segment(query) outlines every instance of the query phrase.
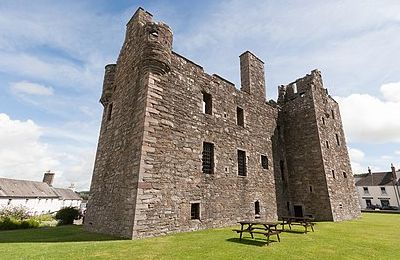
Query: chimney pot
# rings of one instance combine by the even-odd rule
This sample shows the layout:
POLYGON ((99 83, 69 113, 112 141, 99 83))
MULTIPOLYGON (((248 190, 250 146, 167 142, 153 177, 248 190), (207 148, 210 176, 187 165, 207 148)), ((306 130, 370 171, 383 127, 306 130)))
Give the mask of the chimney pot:
POLYGON ((43 178, 43 182, 49 184, 47 185, 52 186, 53 181, 55 173, 53 173, 49 170, 50 171, 45 172, 43 178))

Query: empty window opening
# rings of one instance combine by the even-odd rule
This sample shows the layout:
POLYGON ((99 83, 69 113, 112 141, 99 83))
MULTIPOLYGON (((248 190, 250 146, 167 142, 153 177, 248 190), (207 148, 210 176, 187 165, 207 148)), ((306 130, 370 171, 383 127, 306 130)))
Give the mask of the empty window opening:
POLYGON ((261 155, 261 164, 263 169, 268 169, 269 165, 268 167, 268 157, 265 155, 261 155))
POLYGON ((202 162, 202 169, 203 173, 210 174, 214 173, 214 145, 213 143, 203 142, 202 162))
POLYGON ((258 218, 260 217, 260 205, 259 201, 256 201, 255 204, 255 217, 258 218))
POLYGON ((192 203, 191 206, 191 217, 192 221, 194 219, 200 219, 200 203, 192 203))
POLYGON ((211 94, 210 94, 203 92, 203 112, 204 114, 208 114, 211 115, 212 113, 212 98, 211 94))
POLYGON ((292 84, 293 92, 295 95, 297 92, 297 84, 295 83, 292 84))
POLYGON ((112 117, 113 103, 111 103, 108 105, 107 120, 110 121, 112 117))
POLYGON ((339 135, 337 134, 335 134, 336 136, 337 145, 340 146, 340 144, 339 135))
POLYGON ((287 210, 290 214, 290 203, 288 200, 286 204, 287 208, 287 210))
POLYGON ((284 161, 282 160, 280 160, 280 167, 281 179, 284 180, 284 161))
POLYGON ((9 199, 7 205, 10 205, 12 201, 12 199, 9 199))
POLYGON ((241 150, 238 150, 238 175, 241 176, 245 176, 247 175, 246 168, 246 152, 241 150))
POLYGON ((313 193, 313 186, 310 185, 309 188, 310 193, 313 193))
POLYGON ((330 142, 326 141, 326 148, 329 149, 329 143, 330 142))
POLYGON ((343 172, 343 177, 346 178, 347 178, 347 173, 345 172, 343 172))
POLYGON ((335 178, 335 172, 336 171, 332 170, 332 176, 335 180, 336 176, 335 178))
POLYGON ((339 205, 340 210, 341 209, 343 208, 343 204, 341 202, 339 205))
POLYGON ((363 187, 364 194, 369 194, 369 190, 368 187, 363 187))
POLYGON ((300 96, 301 97, 305 97, 305 92, 303 92, 299 94, 300 96))
POLYGON ((244 110, 242 108, 238 107, 237 108, 237 125, 245 127, 244 126, 244 110))
POLYGON ((325 119, 326 118, 322 117, 322 122, 324 126, 325 124, 325 119))
POLYGON ((331 110, 332 119, 336 119, 335 118, 334 110, 331 110))
POLYGON ((383 195, 386 195, 387 194, 386 189, 385 187, 380 187, 381 191, 382 196, 383 195))

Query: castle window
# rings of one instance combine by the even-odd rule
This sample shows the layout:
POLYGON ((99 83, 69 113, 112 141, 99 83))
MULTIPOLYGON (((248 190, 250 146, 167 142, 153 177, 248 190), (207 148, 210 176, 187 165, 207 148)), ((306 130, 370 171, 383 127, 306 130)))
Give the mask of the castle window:
POLYGON ((108 105, 107 114, 107 120, 110 121, 112 117, 113 103, 111 103, 108 105))
POLYGON ((343 204, 341 202, 339 205, 340 210, 341 209, 343 208, 343 204))
POLYGON ((334 110, 331 110, 332 119, 336 119, 335 118, 334 110))
POLYGON ((192 203, 191 206, 191 218, 192 220, 196 219, 200 219, 200 203, 192 203))
POLYGON ((340 144, 339 135, 337 134, 335 134, 336 136, 337 145, 340 146, 340 144))
POLYGON ((238 175, 241 176, 245 176, 247 175, 246 168, 246 152, 241 150, 237 150, 238 154, 238 175))
POLYGON ((313 186, 310 185, 309 188, 310 193, 313 193, 313 186))
POLYGON ((255 216, 256 214, 255 218, 260 218, 260 203, 261 202, 257 201, 255 203, 255 216))
POLYGON ((335 172, 334 170, 330 171, 332 172, 332 176, 335 180, 335 177, 336 179, 335 172))
POLYGON ((347 173, 345 172, 343 172, 343 177, 346 178, 347 178, 347 173))
POLYGON ((261 155, 261 164, 263 169, 268 169, 268 157, 265 155, 261 155))
POLYGON ((290 213, 290 203, 288 200, 286 204, 288 212, 290 213))
POLYGON ((326 141, 326 148, 329 149, 329 143, 330 142, 326 141))
POLYGON ((237 108, 237 125, 245 127, 244 126, 244 110, 242 108, 238 107, 237 108))
POLYGON ((295 95, 297 92, 297 84, 295 83, 292 84, 293 92, 295 95))
POLYGON ((325 119, 326 118, 322 117, 322 122, 324 126, 325 124, 325 119))
POLYGON ((202 169, 203 173, 210 174, 212 174, 214 171, 214 145, 213 143, 203 142, 202 162, 202 169))
POLYGON ((284 180, 284 161, 282 160, 280 160, 280 171, 282 180, 284 180))
POLYGON ((203 92, 203 112, 204 114, 208 114, 211 115, 212 113, 212 95, 207 93, 203 92))

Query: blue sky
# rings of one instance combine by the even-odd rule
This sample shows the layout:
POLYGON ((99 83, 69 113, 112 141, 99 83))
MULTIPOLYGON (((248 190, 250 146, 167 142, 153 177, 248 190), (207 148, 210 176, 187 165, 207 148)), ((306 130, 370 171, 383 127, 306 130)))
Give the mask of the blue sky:
POLYGON ((400 168, 400 2, 394 1, 250 1, 182 1, 12 1, 3 0, 0 5, 0 177, 41 180, 43 171, 51 169, 56 172, 55 185, 63 187, 73 183, 80 189, 88 189, 92 172, 102 109, 98 101, 101 91, 104 68, 106 64, 115 62, 123 42, 126 23, 140 5, 154 15, 154 20, 166 22, 174 32, 174 50, 204 67, 207 72, 219 74, 239 86, 239 55, 249 49, 266 63, 267 99, 276 99, 278 85, 289 83, 316 68, 321 69, 325 85, 339 103, 346 134, 354 172, 366 171, 368 165, 374 170, 389 170, 390 162, 400 168))

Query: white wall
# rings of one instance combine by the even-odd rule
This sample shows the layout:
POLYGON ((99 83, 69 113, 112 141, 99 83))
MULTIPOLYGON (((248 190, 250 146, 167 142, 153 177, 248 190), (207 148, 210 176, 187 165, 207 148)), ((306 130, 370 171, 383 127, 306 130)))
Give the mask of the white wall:
POLYGON ((364 209, 366 208, 366 199, 370 199, 372 204, 375 205, 381 205, 381 200, 379 199, 388 199, 390 204, 390 206, 399 206, 398 202, 396 198, 396 194, 393 186, 357 186, 357 191, 358 191, 361 208, 364 209), (382 194, 381 189, 381 187, 385 187, 386 191, 387 194, 382 194), (363 187, 368 187, 369 194, 365 194, 363 187))
POLYGON ((61 200, 58 198, 27 198, 29 199, 21 198, 11 198, 11 201, 9 201, 9 198, 0 198, 0 207, 9 206, 14 207, 18 206, 22 206, 27 208, 29 213, 33 215, 37 215, 55 212, 62 208, 62 207, 66 207, 71 206, 79 208, 81 201, 79 200, 61 200))

